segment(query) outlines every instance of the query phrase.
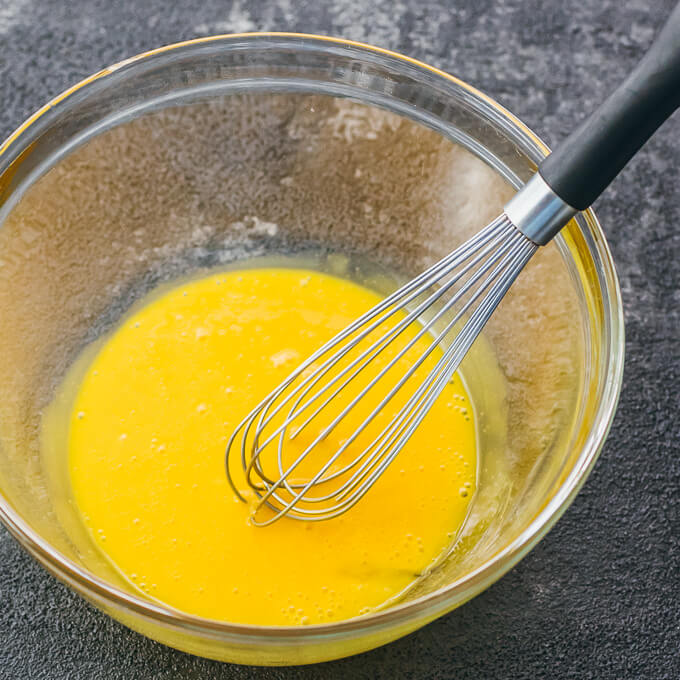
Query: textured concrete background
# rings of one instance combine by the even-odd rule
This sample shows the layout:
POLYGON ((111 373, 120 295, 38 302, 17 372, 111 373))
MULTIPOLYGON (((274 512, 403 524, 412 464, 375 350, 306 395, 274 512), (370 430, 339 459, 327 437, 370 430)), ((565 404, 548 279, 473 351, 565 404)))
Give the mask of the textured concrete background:
MULTIPOLYGON (((91 608, 35 565, 4 531, 0 530, 0 679, 10 679, 275 678, 680 678, 680 458, 679 454, 680 367, 680 115, 664 127, 596 205, 617 261, 625 301, 628 345, 625 382, 618 415, 600 461, 577 500, 547 538, 503 580, 464 607, 403 640, 362 656, 313 667, 286 669, 255 669, 218 664, 173 651, 127 630, 91 608)), ((5 136, 44 101, 81 78, 113 62, 155 46, 207 34, 251 30, 293 30, 342 36, 398 50, 457 74, 493 96, 534 128, 550 144, 556 144, 583 114, 631 69, 672 7, 672 0, 297 0, 172 2, 167 0, 0 0, 0 135, 5 136)))

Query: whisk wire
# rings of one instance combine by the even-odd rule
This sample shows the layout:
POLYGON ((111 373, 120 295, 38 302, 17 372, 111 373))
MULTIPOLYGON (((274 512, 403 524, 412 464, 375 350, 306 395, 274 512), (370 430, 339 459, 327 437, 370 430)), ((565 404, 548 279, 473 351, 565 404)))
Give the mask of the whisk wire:
MULTIPOLYGON (((363 315, 316 351, 296 369, 267 397, 244 418, 234 431, 226 446, 226 457, 228 462, 229 453, 239 432, 243 430, 241 445, 241 463, 246 472, 248 486, 255 487, 251 474, 254 467, 262 480, 271 483, 260 465, 259 454, 252 457, 250 464, 247 460, 248 452, 247 439, 255 418, 259 414, 252 450, 256 451, 260 448, 259 437, 266 415, 275 416, 295 394, 295 391, 283 398, 271 414, 269 414, 270 407, 295 379, 303 373, 322 356, 338 345, 369 321, 373 319, 401 299, 407 297, 403 304, 407 304, 439 278, 442 271, 454 267, 463 262, 481 246, 508 228, 508 220, 499 217, 466 242, 389 296, 363 315)), ((344 353, 338 356, 331 356, 312 373, 304 378, 298 389, 304 388, 307 384, 316 379, 313 384, 321 378, 323 370, 352 349, 355 344, 383 322, 379 321, 368 328, 355 343, 347 346, 344 353)), ((226 469, 227 477, 230 485, 238 497, 244 500, 233 481, 229 467, 227 462, 226 469)))
MULTIPOLYGON (((386 374, 413 346, 424 335, 429 332, 434 324, 457 303, 492 266, 498 257, 502 255, 513 245, 509 242, 499 248, 494 259, 489 259, 442 308, 430 320, 423 324, 418 332, 354 398, 336 418, 299 457, 301 461, 333 428, 386 374)), ((329 466, 334 463, 364 430, 373 419, 397 393, 430 355, 498 274, 499 270, 498 265, 479 287, 475 293, 458 312, 402 377, 329 460, 329 466)), ((291 493, 296 493, 292 490, 304 485, 288 485, 287 479, 295 464, 294 463, 284 472, 280 455, 285 433, 285 427, 304 410, 304 405, 298 412, 292 412, 281 430, 279 445, 279 465, 280 479, 284 487, 291 493)), ((365 449, 361 454, 339 471, 327 476, 315 476, 310 480, 311 484, 326 482, 353 467, 366 455, 369 449, 365 449)), ((327 399, 325 403, 336 396, 351 379, 375 356, 375 351, 353 374, 350 378, 327 399)), ((305 497, 305 502, 315 502, 328 500, 330 494, 325 496, 305 497)), ((429 307, 434 301, 436 293, 447 288, 448 284, 439 289, 423 304, 429 307)), ((321 409, 317 409, 295 432, 299 432, 321 409)), ((416 317, 410 315, 406 317, 409 323, 420 314, 424 307, 420 306, 416 317)), ((333 495, 341 496, 344 486, 334 490, 333 495)), ((390 334, 387 334, 384 338, 390 338, 390 334)), ((369 348, 362 357, 373 348, 369 348)))
MULTIPOLYGON (((306 495, 307 491, 319 482, 325 466, 296 493, 289 488, 292 498, 284 499, 274 493, 276 489, 270 489, 270 493, 262 497, 265 501, 273 496, 282 506, 275 517, 271 518, 268 523, 289 512, 301 499, 306 503, 335 497, 340 502, 364 480, 359 489, 345 501, 336 503, 331 510, 324 508, 318 510, 298 507, 294 511, 307 519, 326 519, 341 514, 358 502, 393 460, 425 417, 431 406, 457 368, 467 350, 521 269, 534 251, 534 247, 526 245, 508 262, 498 264, 476 293, 475 300, 504 269, 505 271, 490 293, 469 319, 453 344, 449 347, 428 376, 390 424, 356 460, 361 459, 373 446, 378 447, 346 483, 327 496, 313 498, 306 495), (381 460, 381 454, 392 447, 390 453, 381 460)), ((465 310, 461 310, 430 346, 434 348, 445 334, 450 331, 465 310)), ((375 416, 373 412, 357 430, 361 429, 375 416)))
POLYGON ((299 520, 318 521, 338 516, 357 503, 377 481, 407 443, 461 363, 463 357, 537 247, 503 215, 457 249, 375 306, 312 354, 240 422, 227 443, 226 456, 227 479, 237 496, 244 500, 233 479, 228 459, 236 440, 240 436, 241 465, 248 486, 259 499, 251 521, 258 526, 267 526, 285 515, 299 520), (346 439, 305 480, 297 481, 291 476, 338 424, 381 383, 427 333, 433 338, 428 345, 384 394, 346 439), (315 435, 289 463, 285 463, 284 448, 305 429, 358 378, 364 369, 415 322, 417 329, 379 369, 315 435), (433 367, 384 428, 348 462, 340 462, 343 456, 438 347, 444 345, 451 332, 455 334, 433 367), (266 473, 261 455, 275 445, 277 476, 266 473), (374 341, 369 337, 396 314, 404 315, 374 341), (338 478, 341 483, 325 493, 312 492, 338 478), (272 512, 262 520, 257 512, 267 506, 272 512), (425 320, 422 315, 437 305, 432 315, 425 320), (359 347, 363 341, 370 343, 364 348, 359 347), (449 298, 441 301, 447 293, 453 291, 449 298), (445 322, 440 330, 436 324, 445 322))
MULTIPOLYGON (((459 296, 455 296, 429 321, 421 325, 420 329, 377 374, 341 411, 316 437, 316 438, 284 472, 282 457, 282 450, 288 426, 300 415, 325 391, 352 369, 352 374, 300 425, 296 427, 290 439, 296 436, 381 352, 383 348, 398 336, 461 277, 457 276, 438 290, 397 324, 393 329, 366 350, 337 376, 333 378, 316 393, 314 397, 301 406, 298 405, 317 381, 312 382, 300 394, 290 411, 287 419, 271 435, 269 441, 278 433, 279 439, 277 458, 279 465, 279 482, 272 491, 282 485, 291 493, 295 493, 293 489, 309 485, 289 484, 288 477, 316 445, 328 436, 337 425, 423 336, 430 331, 434 323, 455 303, 459 296)), ((361 456, 329 475, 324 474, 364 430, 366 426, 396 394, 427 358, 447 332, 466 310, 466 306, 448 327, 412 365, 404 376, 367 417, 363 422, 327 462, 322 470, 310 480, 311 484, 327 482, 341 475, 356 464, 361 456)), ((468 281, 459 293, 464 294, 491 265, 492 260, 477 271, 474 277, 468 281)), ((315 502, 327 500, 330 496, 306 496, 305 502, 315 502)), ((264 442, 252 455, 257 458, 269 442, 264 442)), ((382 322, 394 312, 389 312, 382 317, 382 322)), ((476 264, 482 255, 471 263, 476 264)))
MULTIPOLYGON (((329 434, 332 430, 401 357, 428 331, 433 323, 459 299, 493 263, 493 259, 484 265, 453 299, 428 323, 421 326, 420 330, 374 378, 336 417, 298 457, 284 472, 281 452, 287 429, 291 422, 314 401, 358 364, 362 364, 354 372, 303 424, 297 427, 292 438, 299 433, 314 416, 318 414, 323 406, 328 403, 388 344, 416 319, 473 266, 483 259, 495 245, 494 241, 476 256, 468 265, 445 285, 438 289, 377 342, 373 344, 319 390, 314 397, 298 408, 299 403, 323 376, 326 363, 336 363, 363 338, 401 308, 388 311, 358 337, 351 341, 314 372, 308 385, 299 387, 300 394, 286 420, 270 434, 266 441, 254 443, 251 468, 267 445, 278 435, 279 441, 277 458, 279 462, 279 481, 267 495, 283 484, 289 492, 294 493, 287 479, 312 449, 329 434)), ((330 458, 321 474, 330 467, 363 430, 367 421, 371 420, 394 395, 402 385, 423 362, 434 348, 434 343, 430 351, 424 354, 411 368, 396 389, 390 391, 386 397, 340 449, 330 458)), ((258 429, 266 426, 274 414, 270 414, 269 418, 259 417, 258 429)), ((324 477, 323 482, 339 476, 346 468, 324 477)), ((501 254, 510 246, 506 243, 496 254, 501 254)), ((311 480, 312 484, 322 481, 316 476, 311 480)), ((410 296, 409 300, 422 291, 418 290, 410 296)), ((283 400, 279 406, 283 406, 287 400, 283 400)), ((306 498, 310 502, 317 499, 306 498)))

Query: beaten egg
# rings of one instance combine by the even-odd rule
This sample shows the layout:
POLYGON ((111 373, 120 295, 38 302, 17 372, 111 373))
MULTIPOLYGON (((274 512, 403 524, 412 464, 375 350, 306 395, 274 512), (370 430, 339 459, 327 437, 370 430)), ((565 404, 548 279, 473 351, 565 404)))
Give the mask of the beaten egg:
MULTIPOLYGON (((434 566, 452 546, 466 518, 476 481, 476 440, 472 404, 460 375, 453 378, 401 452, 366 496, 347 513, 325 522, 307 523, 284 518, 262 529, 251 524, 252 504, 242 502, 228 485, 224 467, 226 441, 243 417, 306 357, 381 299, 375 292, 348 280, 305 269, 263 268, 209 274, 149 296, 112 331, 86 365, 70 399, 67 427, 67 461, 71 498, 92 541, 134 590, 182 611, 216 620, 263 625, 296 625, 331 622, 360 615, 395 601, 434 566)), ((361 401, 343 426, 351 431, 371 412, 361 401)), ((253 496, 236 469, 233 475, 244 497, 253 496)), ((324 447, 338 447, 344 432, 332 433, 324 447)), ((420 354, 432 339, 420 338, 413 350, 420 354)), ((411 359, 407 353, 395 368, 407 371, 411 359)))

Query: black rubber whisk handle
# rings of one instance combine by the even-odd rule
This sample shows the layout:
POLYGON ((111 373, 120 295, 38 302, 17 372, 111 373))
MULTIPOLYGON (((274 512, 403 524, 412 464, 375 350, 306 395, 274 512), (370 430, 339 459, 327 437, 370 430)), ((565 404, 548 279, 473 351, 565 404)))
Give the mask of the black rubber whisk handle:
POLYGON ((673 11, 662 30, 644 57, 620 86, 552 153, 539 165, 539 173, 552 190, 566 203, 579 211, 588 208, 657 129, 680 105, 680 3, 673 11))

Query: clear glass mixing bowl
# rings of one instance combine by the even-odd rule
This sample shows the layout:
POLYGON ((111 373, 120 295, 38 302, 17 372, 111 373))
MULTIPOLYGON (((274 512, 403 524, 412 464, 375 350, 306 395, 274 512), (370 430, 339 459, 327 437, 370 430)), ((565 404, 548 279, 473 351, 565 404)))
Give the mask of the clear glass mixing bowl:
POLYGON ((137 631, 175 647, 212 658, 252 664, 298 664, 330 659, 363 651, 402 636, 467 601, 505 573, 541 538, 571 502, 596 460, 614 413, 622 375, 624 341, 620 295, 611 256, 595 216, 590 211, 580 216, 529 264, 463 367, 475 403, 480 453, 478 491, 463 535, 447 561, 402 603, 364 617, 333 624, 284 628, 237 625, 188 616, 132 591, 82 536, 65 488, 54 480, 65 473, 40 437, 40 416, 73 359, 154 284, 197 269, 283 254, 386 290, 446 253, 497 214, 514 189, 530 176, 547 149, 527 127, 489 98, 458 79, 397 54, 342 40, 291 34, 248 34, 201 39, 156 50, 103 70, 56 98, 18 129, 0 151, 0 519, 40 564, 98 607, 137 631))

